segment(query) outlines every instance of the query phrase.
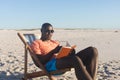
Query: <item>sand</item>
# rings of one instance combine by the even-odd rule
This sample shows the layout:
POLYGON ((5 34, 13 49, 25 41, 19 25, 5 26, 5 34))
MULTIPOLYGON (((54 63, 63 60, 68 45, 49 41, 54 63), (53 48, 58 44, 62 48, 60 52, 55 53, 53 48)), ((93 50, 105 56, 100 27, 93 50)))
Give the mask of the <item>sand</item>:
MULTIPOLYGON (((115 30, 95 29, 83 29, 79 30, 73 29, 74 30, 64 29, 55 29, 55 33, 54 34, 53 39, 58 40, 62 40, 67 41, 72 45, 77 45, 76 50, 77 51, 79 51, 90 46, 96 47, 98 49, 99 55, 99 63, 97 75, 98 76, 98 80, 119 80, 120 78, 120 39, 120 30, 114 29, 115 30)), ((26 33, 40 33, 39 30, 0 30, 0 80, 20 80, 22 76, 23 78, 24 68, 24 46, 23 44, 17 35, 17 32, 26 33)), ((75 74, 74 73, 74 69, 71 70, 73 71, 68 72, 61 76, 55 76, 59 79, 57 80, 76 80, 75 74)), ((39 70, 33 63, 30 56, 28 56, 29 60, 28 66, 30 67, 29 70, 30 72, 34 71, 39 70)), ((32 80, 48 80, 47 77, 40 77, 39 78, 35 78, 32 80)))

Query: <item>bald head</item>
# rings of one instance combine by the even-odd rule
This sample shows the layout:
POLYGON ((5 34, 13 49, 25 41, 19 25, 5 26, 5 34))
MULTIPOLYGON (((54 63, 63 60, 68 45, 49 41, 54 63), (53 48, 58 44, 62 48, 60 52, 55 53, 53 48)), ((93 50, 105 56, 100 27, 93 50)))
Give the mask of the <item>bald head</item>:
POLYGON ((50 27, 51 27, 53 26, 49 23, 44 23, 43 25, 42 23, 41 32, 42 32, 46 30, 50 27))

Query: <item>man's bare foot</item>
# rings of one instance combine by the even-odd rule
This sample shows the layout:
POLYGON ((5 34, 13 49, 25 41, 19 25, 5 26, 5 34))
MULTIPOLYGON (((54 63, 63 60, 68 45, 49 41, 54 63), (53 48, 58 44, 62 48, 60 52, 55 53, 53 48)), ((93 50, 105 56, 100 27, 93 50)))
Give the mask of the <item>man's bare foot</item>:
POLYGON ((57 78, 53 76, 51 76, 52 78, 52 80, 57 80, 57 78))

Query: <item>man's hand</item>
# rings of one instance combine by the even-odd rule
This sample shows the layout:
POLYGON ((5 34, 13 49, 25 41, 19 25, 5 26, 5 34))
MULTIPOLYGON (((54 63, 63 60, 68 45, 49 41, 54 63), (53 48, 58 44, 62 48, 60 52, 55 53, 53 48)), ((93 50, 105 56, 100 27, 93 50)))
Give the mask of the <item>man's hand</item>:
POLYGON ((59 53, 57 53, 56 52, 53 56, 55 59, 58 54, 59 53))

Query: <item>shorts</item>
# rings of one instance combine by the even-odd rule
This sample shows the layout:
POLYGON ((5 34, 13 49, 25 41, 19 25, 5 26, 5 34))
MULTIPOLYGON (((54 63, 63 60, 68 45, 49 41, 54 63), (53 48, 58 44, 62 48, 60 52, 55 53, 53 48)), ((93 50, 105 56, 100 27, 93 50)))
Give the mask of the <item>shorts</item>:
POLYGON ((52 59, 48 62, 47 63, 45 66, 47 71, 49 72, 57 70, 56 65, 56 59, 54 58, 52 59))

